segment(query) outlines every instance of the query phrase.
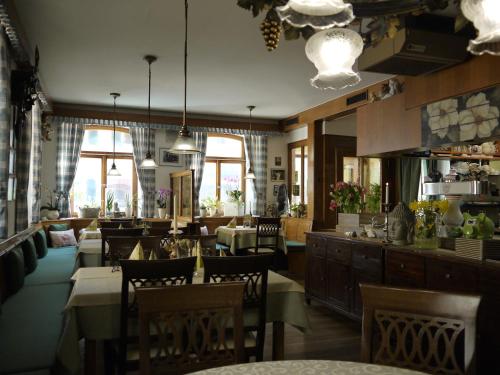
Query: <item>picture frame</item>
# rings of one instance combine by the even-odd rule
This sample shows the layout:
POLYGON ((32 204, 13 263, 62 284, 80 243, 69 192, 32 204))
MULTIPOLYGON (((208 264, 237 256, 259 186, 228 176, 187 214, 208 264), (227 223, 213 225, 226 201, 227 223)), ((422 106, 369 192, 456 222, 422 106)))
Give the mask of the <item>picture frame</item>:
POLYGON ((274 185, 273 188, 273 196, 277 196, 279 192, 279 185, 274 185))
POLYGON ((271 168, 270 173, 271 171, 271 181, 274 182, 280 182, 285 181, 286 174, 285 169, 281 168, 271 168))
POLYGON ((275 166, 281 166, 282 164, 282 160, 281 156, 276 156, 275 159, 275 166))
POLYGON ((173 166, 180 167, 181 165, 181 155, 177 154, 171 153, 168 148, 159 148, 158 164, 160 165, 169 166, 173 166))

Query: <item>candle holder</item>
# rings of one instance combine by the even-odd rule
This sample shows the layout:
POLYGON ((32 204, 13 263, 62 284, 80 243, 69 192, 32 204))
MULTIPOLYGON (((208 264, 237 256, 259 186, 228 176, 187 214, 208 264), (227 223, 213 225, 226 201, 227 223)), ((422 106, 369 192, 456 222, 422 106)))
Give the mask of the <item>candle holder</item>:
POLYGON ((390 203, 383 203, 384 210, 385 216, 384 228, 383 230, 385 234, 385 237, 383 241, 385 243, 392 243, 392 241, 389 236, 389 221, 390 203))

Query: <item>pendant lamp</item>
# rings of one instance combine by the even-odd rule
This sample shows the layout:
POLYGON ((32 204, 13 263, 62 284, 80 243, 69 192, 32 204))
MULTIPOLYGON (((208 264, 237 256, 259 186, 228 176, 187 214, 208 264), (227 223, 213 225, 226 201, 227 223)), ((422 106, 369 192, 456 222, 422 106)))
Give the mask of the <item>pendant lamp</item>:
POLYGON ((348 3, 344 3, 344 0, 289 0, 286 5, 276 8, 278 14, 282 20, 295 27, 300 28, 310 26, 316 29, 322 30, 334 27, 342 27, 347 25, 352 22, 355 18, 353 14, 352 5, 348 3))
MULTIPOLYGON (((255 106, 251 105, 247 106, 247 107, 249 110, 249 127, 250 145, 250 149, 251 147, 251 141, 252 121, 252 112, 255 108, 255 106)), ((251 158, 249 158, 249 167, 245 177, 245 179, 256 179, 256 177, 253 171, 251 158)))
POLYGON ((157 57, 152 55, 147 55, 143 58, 148 62, 148 133, 147 137, 148 137, 147 141, 148 147, 145 159, 142 162, 140 166, 141 169, 155 169, 158 167, 155 161, 152 157, 150 149, 151 134, 151 64, 157 60, 157 57))
POLYGON ((341 89, 346 87, 355 85, 361 81, 359 74, 353 71, 353 66, 363 50, 363 41, 360 35, 355 31, 345 28, 334 28, 321 31, 315 34, 307 41, 305 49, 306 55, 311 62, 316 66, 318 73, 311 81, 312 86, 322 89, 341 89))
POLYGON ((109 171, 108 172, 108 176, 121 176, 121 175, 116 166, 115 161, 115 150, 116 128, 116 99, 121 95, 118 93, 110 93, 110 94, 113 98, 113 116, 114 114, 113 121, 113 162, 111 167, 109 171))
POLYGON ((461 5, 461 9, 465 17, 471 21, 472 21, 478 32, 478 36, 476 39, 469 42, 468 51, 476 55, 481 55, 485 53, 500 56, 500 0, 462 0, 461 5))
POLYGON ((187 43, 188 21, 188 0, 185 0, 185 29, 184 52, 184 107, 183 114, 182 125, 177 138, 174 144, 170 150, 170 152, 178 154, 196 154, 201 152, 198 148, 187 127, 186 121, 187 103, 187 43))

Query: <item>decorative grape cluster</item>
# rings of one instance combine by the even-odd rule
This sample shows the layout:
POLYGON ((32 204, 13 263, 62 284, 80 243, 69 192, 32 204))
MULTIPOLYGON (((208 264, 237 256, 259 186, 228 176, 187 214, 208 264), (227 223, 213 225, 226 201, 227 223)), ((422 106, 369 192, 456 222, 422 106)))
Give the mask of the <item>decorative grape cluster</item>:
POLYGON ((269 52, 276 49, 279 43, 279 39, 281 32, 281 26, 278 21, 270 20, 267 18, 262 22, 260 27, 265 41, 266 46, 269 52))

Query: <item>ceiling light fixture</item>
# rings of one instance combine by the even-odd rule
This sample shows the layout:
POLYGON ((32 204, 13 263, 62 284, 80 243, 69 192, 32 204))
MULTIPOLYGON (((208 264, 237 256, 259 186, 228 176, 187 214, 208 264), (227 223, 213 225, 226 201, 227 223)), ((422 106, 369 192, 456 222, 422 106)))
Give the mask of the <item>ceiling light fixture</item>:
POLYGON ((277 7, 276 10, 281 19, 296 27, 301 28, 307 26, 322 30, 330 28, 334 26, 341 27, 345 26, 352 22, 355 18, 352 9, 352 5, 348 3, 344 3, 344 0, 289 0, 287 4, 281 7, 277 7))
POLYGON ((115 150, 116 128, 116 99, 121 95, 118 93, 110 93, 110 94, 113 98, 113 162, 111 167, 109 171, 108 172, 108 176, 121 176, 121 175, 116 166, 115 161, 115 150))
POLYGON ((157 60, 157 57, 152 55, 147 55, 143 58, 148 62, 148 129, 147 142, 148 146, 146 156, 142 162, 140 166, 141 169, 155 169, 158 167, 155 161, 152 157, 150 150, 151 132, 151 64, 157 60))
POLYGON ((170 152, 178 154, 196 154, 201 152, 196 146, 195 142, 190 133, 187 127, 186 121, 187 105, 187 46, 188 24, 188 0, 185 0, 185 29, 184 52, 184 107, 183 114, 182 125, 177 138, 175 142, 170 151, 170 152))
MULTIPOLYGON (((252 112, 255 108, 255 106, 254 105, 250 105, 246 107, 249 109, 249 133, 250 143, 250 147, 252 147, 251 135, 252 129, 252 112)), ((255 174, 253 171, 252 164, 252 160, 253 159, 249 158, 249 167, 245 177, 245 179, 251 179, 255 180, 256 178, 255 174)))
POLYGON ((469 42, 468 51, 476 55, 481 55, 485 53, 500 56, 500 0, 462 0, 461 5, 461 9, 465 17, 472 22, 478 31, 478 36, 476 39, 469 42))
POLYGON ((363 41, 360 35, 356 32, 349 29, 335 28, 321 31, 312 36, 306 44, 305 51, 308 58, 317 67, 318 73, 311 81, 312 86, 322 89, 341 89, 346 87, 355 85, 361 81, 360 77, 358 73, 354 72, 352 68, 356 60, 363 51, 363 41))

